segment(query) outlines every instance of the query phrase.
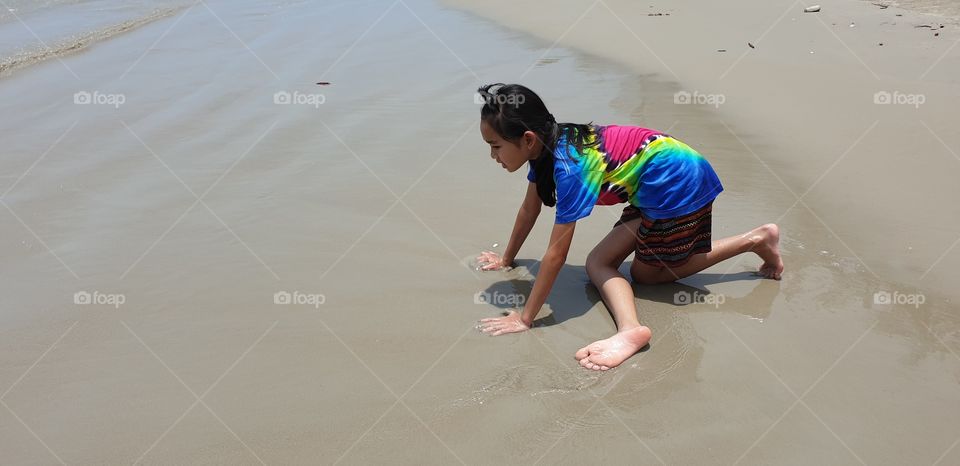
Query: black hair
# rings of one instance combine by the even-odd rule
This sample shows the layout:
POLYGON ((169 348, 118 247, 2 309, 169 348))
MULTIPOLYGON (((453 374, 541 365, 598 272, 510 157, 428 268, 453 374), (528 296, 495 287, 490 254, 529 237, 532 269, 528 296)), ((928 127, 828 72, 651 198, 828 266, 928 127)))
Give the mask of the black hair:
POLYGON ((523 85, 496 83, 482 86, 477 90, 485 102, 481 109, 481 119, 489 125, 504 139, 511 142, 517 142, 526 131, 533 131, 542 144, 543 148, 541 155, 532 161, 535 173, 538 194, 543 204, 551 207, 556 205, 556 187, 554 177, 554 152, 557 142, 563 134, 579 153, 587 146, 595 145, 598 141, 587 141, 592 124, 558 123, 537 94, 523 85))

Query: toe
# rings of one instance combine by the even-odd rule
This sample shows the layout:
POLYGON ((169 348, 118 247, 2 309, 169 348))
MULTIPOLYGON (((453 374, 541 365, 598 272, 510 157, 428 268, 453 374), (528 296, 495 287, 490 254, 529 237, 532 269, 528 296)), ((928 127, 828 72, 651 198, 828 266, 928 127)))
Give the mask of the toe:
POLYGON ((588 358, 588 364, 590 364, 592 369, 597 370, 599 370, 602 364, 595 359, 597 355, 595 354, 594 354, 589 357, 588 358))
POLYGON ((584 358, 579 360, 579 364, 583 367, 585 368, 589 368, 590 364, 591 364, 588 359, 589 358, 584 358))
POLYGON ((575 354, 575 358, 579 360, 585 359, 589 356, 589 352, 588 347, 585 346, 578 350, 575 354))

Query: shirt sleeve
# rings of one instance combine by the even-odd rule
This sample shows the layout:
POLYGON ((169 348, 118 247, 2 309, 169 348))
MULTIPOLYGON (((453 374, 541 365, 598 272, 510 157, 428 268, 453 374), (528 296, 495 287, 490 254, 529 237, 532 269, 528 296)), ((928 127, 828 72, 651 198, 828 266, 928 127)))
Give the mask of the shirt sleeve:
POLYGON ((528 162, 529 167, 527 175, 527 180, 531 182, 536 182, 535 172, 534 167, 532 162, 528 162))
POLYGON ((590 214, 598 199, 602 178, 605 172, 592 170, 581 172, 572 172, 568 173, 563 170, 558 170, 556 188, 557 195, 556 214, 556 223, 570 223, 586 217, 590 214))

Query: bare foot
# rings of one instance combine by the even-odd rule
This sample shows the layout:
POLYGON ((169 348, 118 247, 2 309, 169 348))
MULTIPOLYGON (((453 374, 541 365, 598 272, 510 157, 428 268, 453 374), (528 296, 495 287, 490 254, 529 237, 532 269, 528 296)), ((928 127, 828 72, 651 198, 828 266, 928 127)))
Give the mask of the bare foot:
POLYGON ((784 267, 779 248, 779 227, 775 224, 765 224, 753 231, 761 235, 761 243, 755 248, 755 252, 764 260, 758 271, 762 277, 780 280, 784 267))
POLYGON ((594 370, 607 370, 620 364, 638 351, 651 340, 651 330, 644 325, 621 331, 606 339, 597 341, 580 349, 575 353, 575 357, 583 367, 594 370))

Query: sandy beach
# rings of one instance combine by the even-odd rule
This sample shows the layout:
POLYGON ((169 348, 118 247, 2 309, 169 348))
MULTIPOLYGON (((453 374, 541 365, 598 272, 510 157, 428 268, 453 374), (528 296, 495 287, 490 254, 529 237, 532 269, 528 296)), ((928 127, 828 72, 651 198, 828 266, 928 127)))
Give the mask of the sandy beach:
POLYGON ((960 135, 954 127, 960 98, 960 36, 956 3, 836 1, 804 14, 805 3, 746 1, 732 4, 687 0, 655 4, 611 0, 504 1, 434 0, 310 2, 11 2, 0 22, 0 86, 0 258, 0 463, 13 464, 960 464, 960 318, 957 307, 960 258, 960 135), (484 249, 504 250, 526 184, 522 173, 504 174, 480 136, 475 88, 489 82, 520 82, 539 92, 559 120, 659 128, 689 143, 709 159, 726 187, 714 206, 713 235, 724 238, 769 221, 780 224, 786 273, 779 283, 753 275, 761 260, 747 254, 671 285, 634 286, 640 321, 654 330, 652 344, 617 368, 599 374, 582 369, 572 356, 575 350, 617 329, 584 269, 585 256, 618 219, 622 206, 600 207, 580 223, 567 261, 532 331, 491 338, 475 329, 478 319, 497 315, 529 294, 549 237, 554 212, 546 208, 510 272, 477 272, 473 258, 484 249))

